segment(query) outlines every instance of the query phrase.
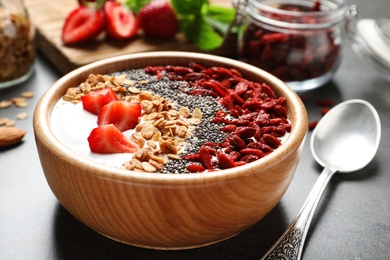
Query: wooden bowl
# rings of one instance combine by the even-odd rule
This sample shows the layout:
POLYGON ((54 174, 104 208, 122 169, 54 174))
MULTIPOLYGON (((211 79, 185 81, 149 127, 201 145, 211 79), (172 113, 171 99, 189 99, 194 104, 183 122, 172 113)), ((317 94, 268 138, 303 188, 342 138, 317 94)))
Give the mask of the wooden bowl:
POLYGON ((150 52, 122 56, 99 61, 75 70, 59 79, 41 98, 34 114, 34 128, 37 148, 44 173, 50 188, 61 204, 77 219, 95 231, 111 239, 127 244, 145 248, 164 249, 181 249, 205 246, 228 238, 249 227, 264 217, 279 201, 289 186, 299 160, 308 125, 306 111, 299 97, 281 81, 268 73, 250 65, 234 60, 206 54, 179 52, 150 52), (50 117, 55 104, 65 93, 68 88, 77 86, 87 78, 90 73, 105 74, 132 68, 142 68, 148 65, 187 65, 190 60, 209 66, 220 66, 237 69, 248 79, 269 84, 277 94, 286 96, 288 114, 292 127, 291 133, 283 144, 272 153, 259 160, 235 168, 206 173, 190 174, 155 174, 130 171, 111 167, 83 158, 58 141, 51 131, 50 117))

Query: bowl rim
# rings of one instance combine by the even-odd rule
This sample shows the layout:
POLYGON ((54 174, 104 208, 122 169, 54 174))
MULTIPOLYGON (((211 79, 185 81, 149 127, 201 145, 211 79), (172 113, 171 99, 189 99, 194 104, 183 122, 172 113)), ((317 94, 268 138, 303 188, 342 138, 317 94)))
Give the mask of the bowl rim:
MULTIPOLYGON (((269 166, 274 158, 291 152, 290 147, 297 147, 304 142, 307 131, 307 113, 302 101, 296 93, 282 81, 264 70, 234 59, 209 54, 180 51, 156 51, 154 52, 135 53, 117 56, 100 60, 80 67, 64 75, 45 91, 35 108, 33 120, 34 131, 37 138, 48 146, 53 147, 52 151, 65 160, 93 170, 94 174, 101 178, 116 179, 119 181, 130 181, 142 183, 157 184, 168 184, 174 182, 199 184, 207 182, 211 180, 218 181, 224 179, 234 179, 245 174, 252 174, 254 168, 262 167, 264 168, 269 166), (268 78, 269 81, 278 86, 288 101, 293 103, 297 115, 295 124, 284 143, 270 154, 251 163, 233 168, 220 170, 204 173, 174 174, 150 173, 133 171, 109 166, 84 157, 66 146, 56 138, 50 127, 50 121, 51 113, 55 105, 64 93, 59 93, 58 89, 68 89, 63 86, 68 80, 75 78, 80 78, 79 84, 86 79, 85 77, 81 78, 79 74, 84 74, 98 67, 108 68, 113 64, 131 59, 162 58, 172 58, 189 59, 194 58, 217 64, 232 65, 231 67, 239 67, 243 70, 258 74, 263 78, 268 78)), ((111 73, 116 71, 108 71, 105 73, 111 73)))

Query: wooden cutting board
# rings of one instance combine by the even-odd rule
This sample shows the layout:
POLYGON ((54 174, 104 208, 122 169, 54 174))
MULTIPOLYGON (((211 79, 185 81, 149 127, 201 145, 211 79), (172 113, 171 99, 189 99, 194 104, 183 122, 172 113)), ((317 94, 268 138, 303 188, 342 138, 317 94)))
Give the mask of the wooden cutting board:
MULTIPOLYGON (((72 46, 64 46, 61 41, 61 30, 65 19, 70 12, 78 5, 76 0, 24 0, 27 9, 31 20, 36 29, 37 41, 37 46, 40 51, 60 72, 64 74, 83 65, 106 58, 125 54, 152 51, 185 51, 202 52, 193 44, 186 40, 182 33, 178 33, 174 39, 166 40, 160 40, 145 37, 140 31, 132 40, 108 40, 103 36, 97 40, 72 46)), ((220 48, 219 48, 208 53, 229 57, 234 57, 236 53, 236 40, 232 37, 220 48)), ((213 0, 212 3, 217 5, 231 7, 231 0, 213 0)))

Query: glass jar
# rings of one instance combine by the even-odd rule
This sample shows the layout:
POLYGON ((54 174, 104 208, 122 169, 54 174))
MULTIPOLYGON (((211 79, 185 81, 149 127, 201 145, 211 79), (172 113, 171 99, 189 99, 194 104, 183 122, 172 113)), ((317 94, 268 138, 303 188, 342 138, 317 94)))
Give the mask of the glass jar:
POLYGON ((33 71, 33 66, 35 55, 35 31, 32 25, 31 25, 27 11, 22 0, 0 0, 0 88, 3 88, 13 86, 22 82, 29 78, 33 71))
MULTIPOLYGON (((239 32, 238 39, 238 56, 240 60, 258 67, 267 71, 284 81, 294 90, 299 92, 320 87, 331 79, 340 62, 345 33, 345 16, 346 6, 343 0, 294 0, 249 0, 247 1, 239 1, 238 7, 244 3, 245 5, 244 23, 239 32)), ((240 7, 236 10, 239 14, 240 7)))
POLYGON ((370 19, 364 18, 366 19, 358 19, 355 25, 351 34, 352 42, 352 46, 356 53, 361 57, 363 61, 367 62, 372 65, 375 70, 379 73, 386 79, 390 82, 390 19, 381 18, 377 20, 370 19))

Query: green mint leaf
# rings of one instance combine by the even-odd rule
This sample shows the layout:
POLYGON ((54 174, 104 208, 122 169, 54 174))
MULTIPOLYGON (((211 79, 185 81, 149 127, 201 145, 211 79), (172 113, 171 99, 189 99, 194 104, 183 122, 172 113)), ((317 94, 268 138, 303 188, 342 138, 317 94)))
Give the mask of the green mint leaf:
POLYGON ((171 0, 171 3, 175 11, 178 16, 195 15, 195 16, 199 14, 203 5, 208 3, 208 1, 206 0, 171 0))
POLYGON ((235 17, 235 11, 233 8, 229 8, 212 5, 210 5, 208 0, 171 0, 171 3, 178 17, 181 31, 185 34, 186 38, 193 42, 199 49, 209 51, 217 48, 222 45, 224 38, 223 36, 227 33, 228 28, 235 17))
POLYGON ((150 3, 151 0, 126 0, 125 5, 136 14, 138 14, 138 13, 143 6, 149 3, 150 3))
POLYGON ((235 17, 235 10, 231 8, 227 8, 218 6, 209 5, 207 9, 207 11, 204 15, 207 22, 215 29, 219 32, 225 35, 227 32, 230 25, 233 21, 235 17))
POLYGON ((234 20, 236 13, 236 12, 233 8, 229 8, 212 5, 209 5, 207 9, 207 11, 206 15, 222 22, 230 23, 231 22, 234 20))
POLYGON ((212 50, 219 47, 223 43, 223 39, 209 24, 202 16, 197 16, 192 22, 186 23, 185 30, 184 32, 186 36, 190 41, 194 42, 197 47, 202 50, 207 51, 212 50))

